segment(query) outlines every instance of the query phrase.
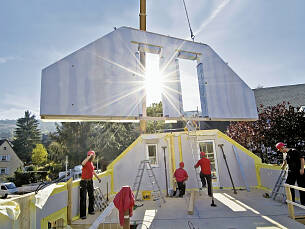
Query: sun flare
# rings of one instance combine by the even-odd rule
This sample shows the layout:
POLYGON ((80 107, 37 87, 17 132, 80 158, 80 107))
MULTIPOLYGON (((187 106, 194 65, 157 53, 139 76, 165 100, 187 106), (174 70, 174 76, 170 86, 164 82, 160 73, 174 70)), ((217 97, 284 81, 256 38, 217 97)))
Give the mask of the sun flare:
POLYGON ((162 75, 159 70, 159 55, 146 53, 146 65, 145 80, 146 98, 147 106, 151 105, 153 103, 157 103, 161 101, 162 87, 162 75))

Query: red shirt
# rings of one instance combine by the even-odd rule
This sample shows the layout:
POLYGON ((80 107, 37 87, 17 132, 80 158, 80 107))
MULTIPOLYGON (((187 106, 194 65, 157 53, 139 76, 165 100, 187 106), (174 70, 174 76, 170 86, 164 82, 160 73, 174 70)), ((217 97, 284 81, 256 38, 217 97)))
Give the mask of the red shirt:
POLYGON ((211 173, 211 171, 210 160, 206 158, 201 158, 197 163, 195 166, 197 168, 199 165, 201 168, 201 173, 205 174, 206 175, 210 175, 211 173))
POLYGON ((182 168, 178 168, 174 173, 174 177, 175 177, 177 182, 181 182, 185 181, 188 177, 188 175, 186 171, 182 168))
POLYGON ((94 166, 92 162, 88 161, 82 168, 82 173, 81 178, 84 179, 91 179, 93 178, 94 166))
POLYGON ((119 215, 120 225, 123 226, 124 222, 124 211, 129 210, 129 216, 131 217, 133 214, 133 208, 135 203, 134 196, 129 186, 123 186, 119 192, 116 195, 113 201, 113 202, 115 206, 119 211, 119 215))

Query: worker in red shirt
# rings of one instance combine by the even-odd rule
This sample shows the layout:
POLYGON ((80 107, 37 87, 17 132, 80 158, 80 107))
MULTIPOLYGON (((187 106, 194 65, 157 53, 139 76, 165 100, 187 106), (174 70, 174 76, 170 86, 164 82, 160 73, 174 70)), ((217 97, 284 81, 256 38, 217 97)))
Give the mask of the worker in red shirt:
POLYGON ((93 179, 92 181, 93 175, 97 178, 100 183, 102 181, 101 180, 97 175, 94 170, 93 160, 95 159, 95 152, 93 151, 89 151, 86 158, 82 163, 82 172, 80 184, 80 218, 82 219, 86 219, 86 205, 87 193, 88 191, 89 201, 88 214, 94 214, 94 196, 93 179))
POLYGON ((208 195, 212 197, 212 186, 211 169, 211 164, 209 159, 205 157, 205 153, 203 152, 200 153, 200 158, 201 158, 196 164, 194 167, 197 168, 200 166, 201 167, 200 176, 202 184, 202 188, 206 187, 206 182, 208 185, 208 195))
POLYGON ((185 182, 188 178, 188 174, 187 173, 184 169, 184 162, 180 162, 179 164, 179 168, 175 170, 174 175, 173 175, 177 182, 178 186, 179 193, 179 197, 183 197, 183 196, 185 193, 185 189, 186 187, 185 182))

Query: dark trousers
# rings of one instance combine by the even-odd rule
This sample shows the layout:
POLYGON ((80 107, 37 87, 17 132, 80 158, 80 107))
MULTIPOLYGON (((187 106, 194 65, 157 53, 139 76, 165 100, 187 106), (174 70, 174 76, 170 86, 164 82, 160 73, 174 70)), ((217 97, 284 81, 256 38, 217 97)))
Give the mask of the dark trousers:
POLYGON ((179 191, 179 197, 183 197, 184 193, 185 195, 185 191, 186 185, 183 183, 185 182, 177 182, 179 191))
MULTIPOLYGON (((305 188, 305 175, 300 175, 299 171, 294 171, 296 172, 288 172, 288 177, 287 175, 286 183, 290 185, 295 185, 295 182, 297 182, 298 186, 304 188, 305 188)), ((302 205, 305 205, 305 192, 303 191, 299 191, 300 193, 300 201, 302 205)), ((295 190, 291 188, 292 199, 295 203, 295 190)))
POLYGON ((93 184, 93 180, 81 180, 80 183, 80 217, 86 216, 86 207, 87 193, 88 191, 89 201, 88 213, 94 212, 94 193, 93 184))
POLYGON ((204 174, 201 172, 200 171, 200 176, 203 188, 204 186, 205 188, 207 182, 208 185, 208 195, 211 196, 212 196, 212 181, 211 174, 204 174))

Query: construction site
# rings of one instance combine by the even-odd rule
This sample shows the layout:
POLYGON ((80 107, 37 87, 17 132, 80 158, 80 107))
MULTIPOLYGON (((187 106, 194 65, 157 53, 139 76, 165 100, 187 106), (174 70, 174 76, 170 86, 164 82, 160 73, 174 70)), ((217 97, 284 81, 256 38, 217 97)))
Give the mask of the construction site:
POLYGON ((117 229, 121 228, 162 229, 246 229, 293 229, 304 228, 305 220, 305 207, 299 203, 299 191, 305 188, 283 184, 287 173, 278 165, 266 164, 256 155, 219 130, 201 130, 197 124, 201 121, 254 121, 259 118, 253 91, 209 45, 194 41, 194 35, 190 26, 191 40, 183 39, 146 31, 146 0, 140 0, 140 28, 120 27, 43 69, 41 79, 40 115, 43 121, 70 122, 129 122, 140 123, 141 135, 100 173, 93 180, 95 191, 95 214, 84 219, 80 218, 80 179, 54 183, 38 191, 1 201, 0 228, 7 229, 15 228, 34 229, 65 228, 80 229, 117 229), (145 79, 146 55, 158 55, 159 66, 162 76, 162 88, 161 97, 163 113, 157 117, 147 116, 145 79), (133 194, 135 203, 132 208, 124 212, 124 224, 120 223, 119 211, 112 202, 123 187, 130 187, 133 194), (202 186, 199 174, 200 170, 193 167, 199 159, 202 151, 211 162, 212 194, 208 196, 208 189, 202 186), (185 121, 186 125, 183 129, 162 131, 152 134, 146 134, 146 123, 150 120, 169 122, 185 121), (178 198, 173 195, 176 189, 174 174, 180 162, 184 162, 184 168, 188 173, 185 196, 178 198), (197 85, 197 92, 190 88, 184 90, 186 82, 181 80, 180 63, 184 61, 191 62, 195 73, 192 79, 197 85), (198 104, 194 109, 187 109, 184 103, 184 96, 197 93, 198 104), (290 188, 295 189, 297 202, 292 201, 290 188))

